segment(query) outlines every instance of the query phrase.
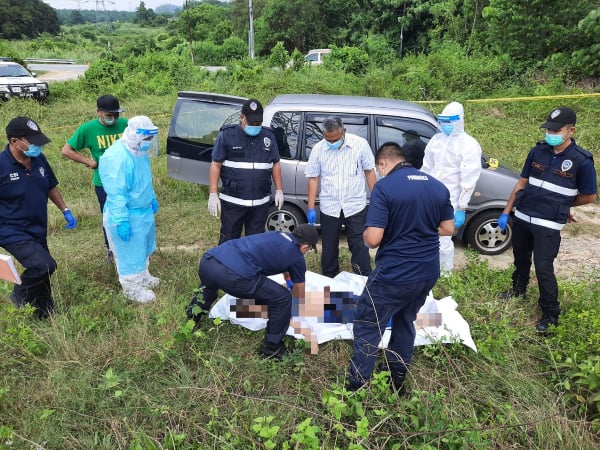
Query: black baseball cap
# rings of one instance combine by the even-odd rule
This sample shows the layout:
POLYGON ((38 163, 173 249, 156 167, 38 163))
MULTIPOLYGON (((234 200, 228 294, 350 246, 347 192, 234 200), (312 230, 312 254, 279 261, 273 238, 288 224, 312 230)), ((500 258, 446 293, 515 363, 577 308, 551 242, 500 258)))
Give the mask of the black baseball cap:
POLYGON ((119 102, 117 98, 111 95, 103 95, 97 99, 97 109, 103 111, 111 113, 118 113, 126 111, 121 108, 119 102))
POLYGON ((318 233, 315 226, 304 223, 296 226, 292 233, 295 237, 296 236, 301 244, 308 244, 312 246, 312 248, 316 250, 316 246, 318 241, 318 233))
POLYGON ((6 134, 8 138, 26 138, 30 144, 42 146, 52 141, 44 134, 36 122, 30 118, 26 117, 16 117, 10 121, 6 128, 6 134))
POLYGON ((263 119, 263 108, 260 102, 256 99, 248 99, 243 103, 242 108, 242 113, 246 118, 247 122, 252 123, 262 123, 263 119))
POLYGON ((566 107, 559 107, 551 112, 548 117, 546 121, 539 127, 552 130, 559 130, 568 124, 576 125, 576 114, 574 110, 570 108, 566 107))

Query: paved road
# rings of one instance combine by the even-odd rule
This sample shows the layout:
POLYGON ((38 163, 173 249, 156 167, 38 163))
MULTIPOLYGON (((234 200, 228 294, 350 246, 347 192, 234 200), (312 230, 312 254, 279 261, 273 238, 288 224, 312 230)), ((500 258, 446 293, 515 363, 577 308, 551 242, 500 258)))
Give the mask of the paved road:
POLYGON ((63 81, 76 79, 83 75, 89 66, 87 65, 65 64, 44 64, 32 63, 27 65, 30 71, 35 72, 43 71, 45 73, 38 76, 37 78, 42 81, 63 81))

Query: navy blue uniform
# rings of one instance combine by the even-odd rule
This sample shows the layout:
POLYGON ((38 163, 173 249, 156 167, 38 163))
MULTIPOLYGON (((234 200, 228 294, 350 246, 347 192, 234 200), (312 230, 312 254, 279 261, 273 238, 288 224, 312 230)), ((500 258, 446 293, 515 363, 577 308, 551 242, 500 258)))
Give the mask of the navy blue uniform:
POLYGON ((11 297, 16 304, 30 303, 38 309, 38 315, 45 316, 54 307, 51 295, 50 276, 56 269, 56 263, 49 253, 47 243, 47 208, 49 191, 59 184, 44 155, 31 159, 31 166, 29 170, 14 158, 7 146, 0 156, 0 245, 15 257, 26 269, 21 276, 22 284, 14 287, 11 297))
POLYGON ((542 141, 530 150, 520 176, 529 180, 525 188, 516 194, 513 233, 513 249, 515 269, 512 276, 514 293, 524 294, 529 281, 532 253, 539 287, 539 305, 543 312, 555 317, 560 314, 560 305, 558 301, 558 287, 554 271, 553 262, 558 253, 561 240, 560 231, 566 223, 571 206, 579 193, 586 195, 597 193, 596 176, 592 154, 579 147, 572 138, 572 143, 562 152, 555 154, 553 147, 542 141))
POLYGON ((292 296, 290 290, 266 277, 288 271, 294 283, 305 283, 306 265, 304 257, 300 250, 298 239, 291 233, 272 231, 228 241, 207 251, 201 259, 199 270, 203 299, 203 303, 198 306, 207 311, 216 299, 220 289, 233 296, 240 298, 254 298, 257 304, 268 304, 268 320, 265 338, 266 345, 276 346, 280 344, 288 329, 291 316, 292 296))
POLYGON ((221 201, 221 227, 219 244, 231 239, 239 238, 244 227, 246 236, 263 232, 270 202, 272 169, 274 163, 278 163, 280 158, 275 136, 270 128, 262 127, 261 132, 255 137, 247 135, 240 125, 230 125, 222 128, 213 149, 212 160, 222 164, 220 175, 222 185, 219 197, 221 201))
POLYGON ((388 360, 392 374, 403 377, 412 359, 415 335, 414 321, 417 313, 440 274, 438 228, 441 222, 454 218, 454 210, 451 204, 449 191, 443 184, 429 175, 401 163, 382 180, 376 183, 372 193, 365 226, 385 229, 375 260, 375 267, 359 300, 353 327, 354 341, 354 351, 349 370, 349 382, 354 387, 359 387, 370 379, 373 371, 379 342, 388 322, 392 319, 392 331, 388 349, 388 360))

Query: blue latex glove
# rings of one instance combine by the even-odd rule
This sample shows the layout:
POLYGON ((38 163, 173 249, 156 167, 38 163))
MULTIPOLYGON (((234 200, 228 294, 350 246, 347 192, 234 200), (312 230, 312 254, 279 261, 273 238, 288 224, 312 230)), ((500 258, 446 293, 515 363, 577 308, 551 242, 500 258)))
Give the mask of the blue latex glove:
POLYGON ((287 279, 286 282, 287 287, 291 290, 293 289, 294 284, 292 280, 291 279, 287 279))
POLYGON ((117 233, 120 239, 126 242, 130 239, 131 233, 130 225, 128 221, 120 223, 117 226, 117 233))
POLYGON ((316 209, 314 208, 312 208, 307 210, 307 220, 310 225, 315 225, 317 220, 316 209))
POLYGON ((76 219, 69 209, 65 209, 63 212, 64 217, 67 223, 65 226, 66 229, 72 229, 76 228, 78 223, 76 219))
POLYGON ((509 215, 505 213, 502 213, 498 219, 498 224, 499 228, 503 231, 506 231, 507 223, 508 223, 509 215))
POLYGON ((466 216, 466 212, 463 210, 458 209, 455 213, 454 220, 455 224, 455 228, 458 229, 459 228, 464 224, 466 216))
POLYGON ((157 199, 155 198, 153 198, 151 202, 151 205, 153 214, 155 214, 157 213, 159 209, 159 205, 157 199))

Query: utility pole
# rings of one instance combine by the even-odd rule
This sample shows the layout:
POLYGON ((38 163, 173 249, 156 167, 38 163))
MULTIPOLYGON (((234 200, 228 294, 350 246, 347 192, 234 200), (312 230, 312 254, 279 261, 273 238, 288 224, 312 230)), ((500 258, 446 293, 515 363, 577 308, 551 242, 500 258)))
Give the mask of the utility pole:
POLYGON ((248 38, 249 56, 252 59, 254 59, 254 38, 253 15, 253 4, 252 0, 249 0, 249 34, 248 38))

